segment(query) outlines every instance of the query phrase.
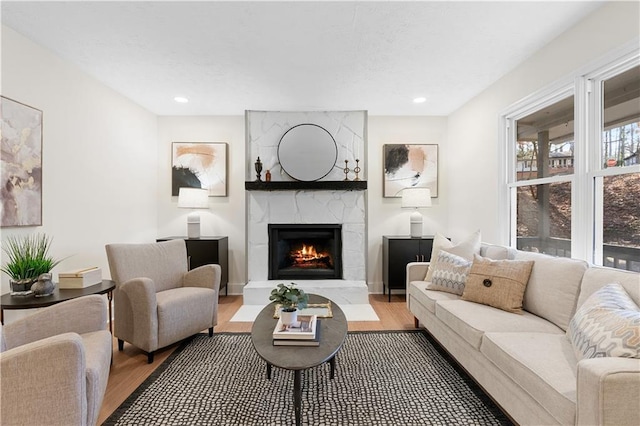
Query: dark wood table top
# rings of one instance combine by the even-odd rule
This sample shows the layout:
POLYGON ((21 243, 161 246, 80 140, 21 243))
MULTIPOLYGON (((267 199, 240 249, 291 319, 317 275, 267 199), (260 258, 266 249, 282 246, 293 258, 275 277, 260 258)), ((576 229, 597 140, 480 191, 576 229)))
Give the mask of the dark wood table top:
MULTIPOLYGON (((273 366, 291 370, 302 370, 319 365, 333 358, 341 347, 346 337, 347 331, 347 320, 342 310, 335 304, 331 302, 333 317, 329 318, 319 318, 321 325, 320 346, 273 346, 272 333, 278 320, 274 318, 275 303, 268 304, 259 314, 253 324, 251 334, 252 343, 260 357, 273 366)), ((309 303, 325 303, 329 300, 321 296, 310 294, 309 303)))
POLYGON ((87 295, 109 293, 115 289, 115 282, 111 280, 103 280, 102 283, 79 289, 59 289, 57 285, 52 295, 43 297, 36 297, 32 294, 25 296, 12 296, 8 293, 1 296, 0 301, 2 309, 24 309, 39 308, 49 306, 68 300, 87 295))

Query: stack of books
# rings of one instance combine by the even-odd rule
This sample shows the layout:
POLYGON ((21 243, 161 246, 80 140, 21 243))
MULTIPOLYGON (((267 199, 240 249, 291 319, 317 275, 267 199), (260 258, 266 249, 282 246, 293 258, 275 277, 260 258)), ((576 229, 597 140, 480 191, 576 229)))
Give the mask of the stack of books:
POLYGON ((297 322, 289 326, 285 326, 279 318, 273 333, 273 346, 319 346, 320 338, 320 320, 318 320, 316 315, 298 315, 297 322))

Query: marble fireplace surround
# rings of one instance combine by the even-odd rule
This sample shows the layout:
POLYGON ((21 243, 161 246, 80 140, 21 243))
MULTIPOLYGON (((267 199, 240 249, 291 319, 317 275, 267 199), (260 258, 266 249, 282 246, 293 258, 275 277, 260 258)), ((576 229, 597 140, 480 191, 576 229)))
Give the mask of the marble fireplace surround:
MULTIPOLYGON (((342 246, 343 280, 295 280, 296 284, 307 291, 325 296, 339 304, 368 304, 368 287, 366 283, 366 249, 367 245, 366 214, 366 190, 299 189, 295 190, 246 190, 247 222, 247 272, 248 282, 243 291, 245 305, 263 305, 268 303, 268 295, 280 280, 268 281, 268 224, 342 224, 342 246)), ((246 182, 255 181, 254 163, 259 154, 265 165, 264 169, 271 169, 273 181, 293 180, 278 169, 277 162, 277 146, 281 136, 291 127, 303 123, 313 123, 322 126, 332 134, 338 147, 338 163, 364 153, 364 143, 366 135, 366 111, 346 112, 258 112, 248 111, 246 115, 247 135, 247 162, 252 168, 247 170, 246 182)), ((337 166, 323 181, 336 181, 344 179, 344 174, 337 166)), ((366 170, 359 175, 366 180, 366 170)))

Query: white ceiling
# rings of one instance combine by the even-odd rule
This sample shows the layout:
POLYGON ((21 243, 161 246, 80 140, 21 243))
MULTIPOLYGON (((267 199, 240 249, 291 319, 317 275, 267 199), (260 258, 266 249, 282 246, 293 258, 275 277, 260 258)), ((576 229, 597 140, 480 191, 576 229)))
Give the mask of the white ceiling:
POLYGON ((1 1, 2 23, 75 64, 108 86, 158 115, 241 115, 247 110, 368 110, 371 115, 448 115, 602 4, 594 1, 498 2, 473 1, 353 2, 247 2, 241 1, 157 2, 21 2, 1 1), (176 96, 186 96, 191 102, 179 105, 172 99, 176 96), (413 104, 412 98, 426 96, 425 104, 413 104))

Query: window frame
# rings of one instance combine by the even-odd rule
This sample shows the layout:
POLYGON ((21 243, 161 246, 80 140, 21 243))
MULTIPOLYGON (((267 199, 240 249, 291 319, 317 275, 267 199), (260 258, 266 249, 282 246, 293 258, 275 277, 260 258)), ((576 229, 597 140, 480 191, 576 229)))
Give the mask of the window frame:
POLYGON ((634 67, 640 65, 640 50, 636 44, 630 43, 622 48, 513 104, 500 114, 500 156, 502 188, 499 195, 501 227, 499 236, 512 247, 517 247, 517 187, 560 182, 571 182, 571 256, 598 265, 603 265, 603 177, 632 173, 640 173, 640 165, 623 166, 607 168, 602 168, 602 133, 604 112, 602 108, 603 90, 602 82, 634 67), (574 155, 573 174, 517 181, 516 141, 517 120, 570 96, 574 96, 574 155))

